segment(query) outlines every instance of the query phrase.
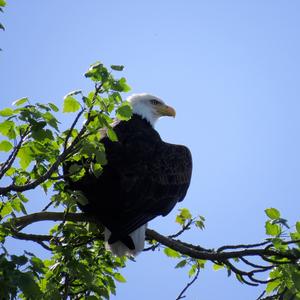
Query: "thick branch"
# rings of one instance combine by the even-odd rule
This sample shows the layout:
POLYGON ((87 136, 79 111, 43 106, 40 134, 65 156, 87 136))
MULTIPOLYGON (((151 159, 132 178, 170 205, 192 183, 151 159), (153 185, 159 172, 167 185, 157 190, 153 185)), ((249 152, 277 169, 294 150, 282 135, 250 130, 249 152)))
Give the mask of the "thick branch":
MULTIPOLYGON (((146 234, 147 240, 156 240, 159 244, 172 249, 193 260, 208 260, 220 265, 226 266, 227 269, 232 272, 244 283, 250 285, 266 284, 271 280, 264 280, 254 277, 260 274, 270 270, 280 264, 298 264, 300 257, 299 253, 290 251, 278 251, 271 247, 272 243, 270 241, 256 244, 235 245, 223 246, 216 250, 212 249, 206 249, 198 245, 189 244, 173 238, 178 235, 168 236, 164 236, 153 230, 147 228, 146 234), (253 263, 244 257, 259 257, 264 263, 264 265, 253 263), (247 267, 251 267, 251 270, 245 270, 241 269, 241 265, 236 266, 236 259, 240 259, 247 267), (271 263, 266 267, 265 262, 271 263)), ((38 243, 49 251, 51 249, 42 242, 47 242, 56 238, 48 235, 44 235, 26 234, 19 231, 31 224, 42 221, 56 221, 91 222, 101 224, 95 218, 89 215, 82 213, 52 212, 43 211, 41 212, 32 214, 12 219, 6 224, 9 226, 13 236, 18 239, 30 240, 38 243)), ((296 243, 300 241, 286 241, 286 243, 296 243)), ((182 299, 185 291, 184 289, 179 298, 182 299)), ((104 237, 95 237, 89 240, 100 239, 104 237)), ((84 241, 79 245, 88 243, 88 241, 84 241)), ((187 288, 197 279, 187 285, 187 288)))
POLYGON ((295 260, 300 258, 292 254, 287 253, 283 253, 276 251, 272 250, 260 249, 245 249, 238 251, 220 252, 216 252, 212 250, 197 250, 198 246, 196 246, 184 243, 179 240, 172 239, 164 236, 153 230, 149 229, 147 231, 147 237, 149 237, 156 240, 164 245, 192 258, 199 259, 214 261, 223 261, 229 259, 236 258, 240 258, 246 256, 274 256, 285 257, 289 259, 295 260))
MULTIPOLYGON (((146 235, 148 239, 153 239, 167 247, 179 252, 192 258, 223 262, 229 259, 238 258, 249 256, 271 257, 286 258, 292 261, 295 261, 299 259, 294 253, 281 252, 270 249, 260 248, 244 249, 236 251, 229 251, 223 252, 205 249, 199 246, 185 243, 179 240, 164 236, 153 230, 147 229, 146 235)), ((99 223, 95 218, 83 213, 68 213, 68 214, 57 212, 40 212, 13 219, 14 224, 17 228, 20 227, 24 228, 30 224, 41 221, 64 221, 62 220, 77 222, 90 222, 99 223)))
POLYGON ((97 223, 97 220, 93 217, 89 215, 82 213, 68 213, 67 215, 63 212, 49 212, 45 211, 43 212, 35 213, 27 215, 13 219, 13 221, 16 227, 21 227, 23 228, 33 223, 35 223, 41 221, 62 221, 65 219, 66 221, 81 222, 92 222, 97 223))

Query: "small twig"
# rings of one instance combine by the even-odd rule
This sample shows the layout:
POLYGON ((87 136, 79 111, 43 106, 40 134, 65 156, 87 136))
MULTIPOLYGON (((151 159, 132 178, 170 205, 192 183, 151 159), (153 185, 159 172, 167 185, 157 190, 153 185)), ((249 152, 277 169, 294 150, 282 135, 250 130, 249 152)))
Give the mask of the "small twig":
POLYGON ((64 152, 67 148, 68 142, 73 130, 75 127, 78 121, 84 112, 85 110, 85 108, 82 108, 75 118, 71 126, 65 139, 64 146, 64 152))
POLYGON ((264 266, 256 264, 253 263, 246 259, 247 258, 241 257, 240 259, 246 264, 252 267, 262 269, 267 270, 272 268, 272 266, 264 266))
POLYGON ((13 236, 14 237, 21 240, 28 240, 36 242, 40 242, 49 241, 53 239, 53 236, 49 235, 45 235, 31 234, 22 233, 12 228, 10 228, 13 236))
POLYGON ((265 289, 258 297, 256 300, 261 300, 262 298, 266 293, 265 289))
POLYGON ((237 275, 239 275, 240 280, 246 284, 252 286, 258 286, 258 284, 256 283, 251 282, 244 278, 244 276, 247 276, 251 281, 251 278, 249 278, 249 274, 252 275, 252 272, 249 272, 243 271, 237 268, 228 260, 227 260, 223 262, 225 263, 224 264, 228 266, 229 269, 237 275))
POLYGON ((260 247, 268 244, 272 242, 269 241, 265 241, 261 243, 252 244, 248 244, 232 245, 226 245, 221 247, 216 250, 217 252, 221 252, 225 250, 236 249, 242 248, 247 249, 251 248, 260 247))
POLYGON ((195 219, 191 219, 186 223, 187 224, 183 226, 181 230, 176 233, 172 235, 167 236, 170 238, 175 238, 179 236, 185 232, 186 231, 190 229, 190 227, 193 223, 195 219))
POLYGON ((37 243, 45 249, 49 251, 52 251, 52 249, 43 242, 40 241, 39 243, 37 240, 37 243))
POLYGON ((24 141, 30 130, 29 131, 29 126, 25 131, 20 137, 20 139, 18 143, 14 148, 10 155, 7 159, 5 163, 1 166, 0 176, 0 180, 2 178, 12 165, 15 160, 18 153, 24 141))
POLYGON ((256 278, 252 275, 249 275, 249 278, 254 282, 262 284, 266 284, 270 282, 274 281, 279 278, 274 278, 266 280, 261 280, 256 278))
POLYGON ((177 300, 179 300, 185 298, 186 296, 184 295, 187 290, 197 279, 199 275, 200 271, 200 267, 198 264, 197 269, 197 271, 193 279, 188 283, 187 284, 184 288, 180 293, 176 299, 177 300))
MULTIPOLYGON (((66 137, 64 144, 64 150, 68 149, 67 148, 68 142, 73 130, 75 127, 78 121, 86 109, 87 108, 82 108, 80 112, 78 113, 71 126, 66 137)), ((96 98, 99 93, 101 89, 103 84, 98 84, 100 85, 95 84, 95 92, 93 96, 92 103, 94 103, 96 99, 96 98)), ((90 114, 93 108, 93 104, 89 109, 88 111, 88 115, 87 119, 89 119, 90 118, 90 114)))
MULTIPOLYGON (((282 292, 272 295, 262 298, 266 293, 264 290, 256 300, 283 300, 284 296, 284 295, 287 291, 289 289, 285 288, 282 292)), ((288 300, 292 300, 294 299, 294 295, 291 296, 293 297, 288 300)))
MULTIPOLYGON (((273 264, 278 265, 283 264, 281 265, 285 264, 289 264, 292 263, 293 259, 295 261, 300 258, 300 257, 296 257, 292 258, 289 256, 290 257, 286 257, 289 255, 287 255, 284 257, 281 256, 280 258, 286 258, 290 260, 286 261, 281 261, 269 258, 266 254, 262 253, 261 255, 262 259, 273 264)), ((277 256, 275 255, 274 255, 272 256, 277 256)), ((266 250, 268 251, 267 248, 266 250)))
POLYGON ((50 201, 42 210, 42 212, 46 211, 55 201, 50 201))

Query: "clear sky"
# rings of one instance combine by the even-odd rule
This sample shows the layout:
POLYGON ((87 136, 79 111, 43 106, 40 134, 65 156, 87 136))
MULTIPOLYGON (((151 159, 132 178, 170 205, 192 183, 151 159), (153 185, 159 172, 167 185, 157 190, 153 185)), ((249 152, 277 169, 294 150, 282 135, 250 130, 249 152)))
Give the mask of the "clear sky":
MULTIPOLYGON (((206 217, 206 231, 193 231, 185 236, 186 240, 210 248, 218 247, 224 244, 258 242, 264 238, 264 209, 271 206, 279 209, 284 217, 290 220, 292 225, 300 216, 300 145, 299 141, 300 113, 300 4, 299 0, 203 1, 198 0, 182 1, 159 0, 145 1, 95 1, 41 1, 35 0, 9 1, 0 17, 7 30, 0 33, 0 97, 1 106, 7 106, 16 99, 27 96, 34 102, 52 101, 61 107, 63 96, 71 90, 80 89, 87 91, 93 87, 82 75, 91 63, 100 60, 107 64, 122 64, 126 66, 124 74, 132 88, 132 92, 150 92, 160 97, 177 109, 177 119, 161 119, 156 127, 166 141, 188 145, 192 152, 194 164, 193 178, 189 192, 185 200, 179 207, 188 207, 195 215, 200 214, 206 217)), ((174 299, 188 280, 187 271, 174 269, 176 262, 160 253, 142 253, 134 263, 129 263, 124 273, 128 283, 118 285, 116 300, 125 299, 135 300, 174 299)), ((206 270, 200 273, 199 280, 187 293, 187 300, 239 299, 254 300, 261 292, 261 288, 254 288, 242 285, 233 278, 227 278, 225 271, 213 271, 209 263, 206 270)), ((149 225, 163 234, 169 234, 179 230, 174 221, 176 211, 165 218, 158 218, 149 225)), ((34 195, 32 211, 39 209, 46 200, 44 194, 34 195)), ((9 242, 12 248, 22 250, 19 243, 9 242)), ((36 255, 42 250, 34 245, 36 255)), ((70 120, 66 119, 63 126, 68 126, 70 120)))

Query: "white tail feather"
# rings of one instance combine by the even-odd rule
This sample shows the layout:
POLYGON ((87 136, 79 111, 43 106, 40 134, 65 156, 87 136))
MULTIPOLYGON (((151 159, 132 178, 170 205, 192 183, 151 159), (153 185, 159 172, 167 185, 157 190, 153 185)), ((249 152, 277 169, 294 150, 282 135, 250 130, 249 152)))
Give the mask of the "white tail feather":
POLYGON ((147 224, 145 224, 140 227, 128 235, 132 238, 132 239, 135 246, 135 250, 131 250, 125 245, 122 242, 118 241, 112 244, 108 244, 107 240, 109 239, 111 233, 106 227, 104 232, 105 238, 105 248, 113 253, 114 255, 119 256, 129 255, 132 256, 137 256, 144 248, 145 236, 145 232, 147 228, 147 224))

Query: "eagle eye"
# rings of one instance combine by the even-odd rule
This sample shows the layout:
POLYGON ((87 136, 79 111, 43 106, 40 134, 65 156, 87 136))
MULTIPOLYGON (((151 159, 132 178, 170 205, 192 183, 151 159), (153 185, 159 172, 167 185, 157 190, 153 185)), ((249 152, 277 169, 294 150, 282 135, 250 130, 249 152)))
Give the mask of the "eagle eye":
POLYGON ((156 105, 160 104, 160 102, 154 99, 153 99, 149 101, 152 103, 150 104, 156 105))

